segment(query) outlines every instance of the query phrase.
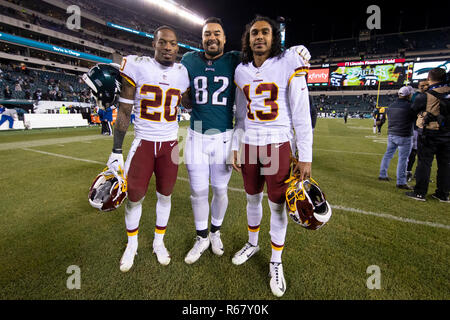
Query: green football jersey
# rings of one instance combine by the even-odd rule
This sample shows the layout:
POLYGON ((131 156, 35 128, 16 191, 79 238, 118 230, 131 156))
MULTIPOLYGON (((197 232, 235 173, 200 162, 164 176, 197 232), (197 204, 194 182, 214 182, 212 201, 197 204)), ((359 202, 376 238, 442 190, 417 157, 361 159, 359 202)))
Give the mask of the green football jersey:
POLYGON ((212 134, 225 131, 233 128, 233 108, 235 96, 235 92, 234 73, 237 66, 240 62, 240 52, 236 51, 231 51, 223 54, 220 58, 213 60, 208 60, 202 52, 189 52, 183 55, 181 62, 187 69, 189 74, 191 91, 190 96, 193 106, 191 114, 190 125, 191 129, 204 134, 212 134))

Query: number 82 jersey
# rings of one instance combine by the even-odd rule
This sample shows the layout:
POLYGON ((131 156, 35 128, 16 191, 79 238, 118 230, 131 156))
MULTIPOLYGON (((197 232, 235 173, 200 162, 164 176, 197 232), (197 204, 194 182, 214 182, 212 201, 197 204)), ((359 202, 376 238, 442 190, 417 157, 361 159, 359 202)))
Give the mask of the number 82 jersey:
POLYGON ((207 130, 214 129, 212 134, 222 132, 233 129, 233 108, 235 97, 234 70, 240 62, 240 52, 235 51, 231 51, 214 60, 209 60, 205 58, 204 53, 196 52, 189 52, 184 55, 181 62, 187 69, 189 74, 191 89, 190 97, 193 105, 191 117, 191 129, 203 134, 208 134, 207 130), (201 122, 201 129, 198 127, 201 122))

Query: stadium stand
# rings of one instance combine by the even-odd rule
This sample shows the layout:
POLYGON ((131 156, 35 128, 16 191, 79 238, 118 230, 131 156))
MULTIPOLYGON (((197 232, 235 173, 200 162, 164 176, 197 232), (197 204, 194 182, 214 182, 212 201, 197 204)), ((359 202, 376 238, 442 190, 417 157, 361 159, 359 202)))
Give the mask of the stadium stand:
POLYGON ((336 61, 334 58, 348 58, 370 58, 385 57, 398 58, 421 56, 429 54, 436 56, 446 55, 450 54, 450 34, 448 28, 437 29, 439 30, 434 29, 383 35, 377 35, 371 36, 368 40, 362 41, 358 38, 354 38, 313 42, 308 46, 312 56, 311 63, 336 61))

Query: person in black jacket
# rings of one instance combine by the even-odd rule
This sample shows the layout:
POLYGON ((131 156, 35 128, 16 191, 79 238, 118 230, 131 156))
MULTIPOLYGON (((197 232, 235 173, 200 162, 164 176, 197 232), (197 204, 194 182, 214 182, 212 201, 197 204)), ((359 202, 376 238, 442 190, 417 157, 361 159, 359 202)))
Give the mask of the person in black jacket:
POLYGON ((399 153, 397 167, 397 188, 411 190, 413 189, 407 183, 407 179, 406 170, 408 158, 411 151, 412 145, 414 115, 411 110, 411 105, 410 101, 415 90, 409 86, 404 86, 398 92, 398 99, 387 108, 388 128, 388 140, 387 149, 381 162, 379 174, 379 180, 389 181, 390 180, 387 174, 389 164, 395 153, 398 147, 399 153))
POLYGON ((405 193, 410 198, 421 201, 426 201, 425 197, 428 191, 430 175, 434 155, 436 155, 437 165, 437 188, 432 197, 442 202, 450 203, 449 197, 450 187, 450 128, 448 127, 449 117, 446 117, 443 124, 438 117, 446 113, 441 110, 441 104, 438 98, 433 95, 437 94, 447 99, 450 99, 450 87, 447 83, 447 77, 444 69, 440 68, 434 68, 428 74, 428 79, 429 86, 428 91, 417 96, 411 108, 414 113, 418 115, 416 123, 418 127, 418 164, 416 170, 416 184, 413 191, 405 193))
MULTIPOLYGON (((416 175, 413 176, 412 171, 413 165, 414 165, 417 153, 417 147, 418 131, 418 127, 414 123, 413 130, 413 144, 412 149, 410 155, 408 159, 407 172, 407 179, 409 183, 411 180, 416 178, 416 175)), ((414 93, 411 102, 414 103, 415 98, 421 93, 425 93, 428 89, 428 81, 424 80, 425 81, 420 81, 418 87, 419 91, 414 93)))

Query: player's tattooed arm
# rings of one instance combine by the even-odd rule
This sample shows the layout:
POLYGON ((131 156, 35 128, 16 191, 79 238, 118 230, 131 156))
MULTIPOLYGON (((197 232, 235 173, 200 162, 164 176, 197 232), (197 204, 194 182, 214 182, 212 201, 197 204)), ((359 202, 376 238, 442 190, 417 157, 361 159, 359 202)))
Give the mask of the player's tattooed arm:
MULTIPOLYGON (((120 101, 119 107, 116 122, 115 121, 114 135, 113 150, 122 150, 122 147, 125 136, 130 123, 131 113, 133 108, 133 104, 127 103, 120 101)), ((129 83, 126 79, 122 78, 121 94, 120 95, 121 98, 134 101, 135 94, 136 88, 129 83)))

